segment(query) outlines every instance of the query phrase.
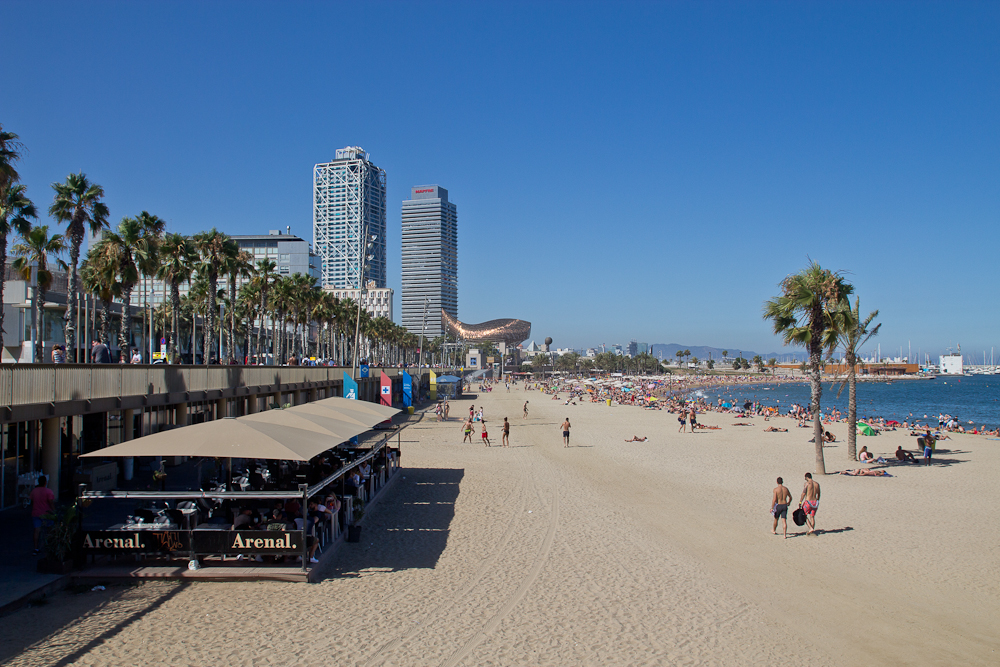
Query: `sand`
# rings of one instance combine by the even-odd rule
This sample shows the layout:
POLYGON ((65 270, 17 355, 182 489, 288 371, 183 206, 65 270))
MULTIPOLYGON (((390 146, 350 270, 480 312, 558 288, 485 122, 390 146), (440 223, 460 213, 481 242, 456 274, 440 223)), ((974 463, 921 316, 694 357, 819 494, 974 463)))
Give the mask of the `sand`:
MULTIPOLYGON (((892 478, 823 477, 817 536, 808 537, 790 521, 791 539, 771 536, 770 495, 776 475, 783 475, 796 500, 814 458, 810 432, 787 420, 751 420, 753 427, 731 427, 732 417, 707 412, 700 420, 723 430, 680 434, 674 414, 601 404, 563 405, 542 394, 513 389, 453 403, 452 422, 436 423, 431 415, 403 432, 403 471, 366 519, 362 543, 341 545, 328 578, 319 584, 159 583, 56 596, 46 605, 18 611, 0 622, 0 659, 11 665, 216 665, 650 665, 994 665, 1000 654, 1000 580, 996 573, 1000 536, 989 508, 1000 460, 1000 443, 969 435, 942 444, 935 467, 891 466, 892 478), (499 446, 502 416, 512 419, 512 448, 461 444, 460 421, 470 402, 484 406, 493 444, 499 446), (564 449, 558 424, 572 419, 572 447, 564 449), (763 433, 770 423, 790 427, 788 433, 763 433), (632 434, 650 436, 646 443, 623 443, 632 434), (521 404, 530 399, 530 420, 521 420, 521 404)), ((900 432, 860 440, 878 454, 916 440, 900 432)), ((829 472, 851 467, 844 442, 825 449, 829 472)), ((829 429, 843 440, 844 424, 829 429)))

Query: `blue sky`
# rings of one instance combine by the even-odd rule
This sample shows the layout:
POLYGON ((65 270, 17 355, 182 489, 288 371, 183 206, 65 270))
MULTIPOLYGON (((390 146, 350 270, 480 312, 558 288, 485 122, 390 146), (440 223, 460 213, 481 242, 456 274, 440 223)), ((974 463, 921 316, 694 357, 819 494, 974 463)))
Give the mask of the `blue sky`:
POLYGON ((813 260, 848 274, 866 309, 881 310, 883 352, 908 346, 938 352, 958 343, 971 355, 1000 345, 998 299, 1000 216, 1000 3, 749 3, 302 3, 64 3, 0 2, 0 124, 20 135, 31 151, 20 170, 35 202, 48 206, 51 183, 80 168, 106 189, 113 220, 148 209, 185 234, 214 226, 229 233, 258 233, 280 226, 311 239, 311 169, 345 145, 361 145, 388 174, 389 279, 398 309, 400 204, 413 185, 437 183, 447 188, 460 213, 460 318, 469 322, 516 316, 533 322, 533 337, 572 347, 641 341, 779 351, 781 346, 759 314, 781 279, 813 260))

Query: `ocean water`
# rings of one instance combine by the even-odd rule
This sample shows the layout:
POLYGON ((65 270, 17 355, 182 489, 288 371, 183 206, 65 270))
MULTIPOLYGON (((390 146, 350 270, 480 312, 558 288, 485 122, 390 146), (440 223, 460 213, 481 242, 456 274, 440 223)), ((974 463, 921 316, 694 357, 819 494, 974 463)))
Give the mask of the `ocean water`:
MULTIPOLYGON (((940 376, 933 380, 894 380, 889 383, 865 381, 857 384, 858 417, 880 417, 913 423, 915 417, 924 425, 929 421, 936 426, 938 413, 954 415, 968 429, 970 420, 977 427, 985 425, 992 430, 1000 424, 1000 375, 988 376, 979 375, 959 377, 940 376)), ((782 408, 794 403, 808 406, 810 399, 810 385, 806 382, 799 384, 765 385, 739 385, 720 389, 704 390, 700 393, 714 404, 718 397, 741 404, 747 399, 758 401, 766 405, 777 405, 782 408)), ((849 390, 845 387, 838 400, 839 382, 824 382, 821 403, 824 412, 835 406, 846 415, 849 390)))

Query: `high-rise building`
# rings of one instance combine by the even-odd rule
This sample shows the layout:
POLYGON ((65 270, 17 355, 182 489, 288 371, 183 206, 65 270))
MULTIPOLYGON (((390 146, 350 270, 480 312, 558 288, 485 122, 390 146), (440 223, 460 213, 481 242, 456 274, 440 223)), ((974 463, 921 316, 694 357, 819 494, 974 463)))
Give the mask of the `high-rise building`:
POLYGON ((371 162, 367 153, 358 146, 336 150, 336 159, 328 163, 317 164, 314 168, 314 183, 313 244, 315 251, 322 257, 321 282, 324 287, 343 288, 359 288, 370 280, 379 288, 386 287, 386 173, 371 162))
POLYGON ((445 334, 441 314, 442 309, 455 319, 458 315, 457 207, 448 200, 448 191, 436 184, 411 188, 411 199, 402 202, 402 230, 401 253, 402 257, 401 324, 410 331, 419 335, 422 329, 427 337, 432 338, 445 334), (423 322, 426 309, 426 328, 423 322))

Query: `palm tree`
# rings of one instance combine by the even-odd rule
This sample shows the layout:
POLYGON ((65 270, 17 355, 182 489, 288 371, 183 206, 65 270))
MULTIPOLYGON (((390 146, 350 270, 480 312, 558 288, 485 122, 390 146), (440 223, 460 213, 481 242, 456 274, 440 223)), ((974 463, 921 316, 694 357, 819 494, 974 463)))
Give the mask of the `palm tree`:
POLYGON ((52 187, 55 192, 54 200, 48 212, 58 221, 67 225, 66 235, 70 248, 70 279, 67 298, 67 307, 64 319, 65 338, 71 354, 75 357, 77 348, 76 332, 74 323, 77 317, 79 282, 78 269, 80 250, 87 228, 95 236, 108 226, 108 207, 102 200, 105 192, 100 185, 90 183, 83 171, 77 174, 70 174, 64 183, 53 183, 52 187))
MULTIPOLYGON (((155 276, 169 285, 170 291, 172 323, 169 356, 171 363, 177 363, 180 328, 181 302, 179 285, 191 278, 198 257, 197 252, 192 242, 180 234, 174 233, 166 236, 160 247, 160 264, 155 276)), ((192 348, 192 364, 194 358, 192 348)))
POLYGON ((100 252, 96 245, 89 252, 80 268, 81 283, 86 292, 94 295, 102 302, 101 327, 99 339, 111 348, 110 334, 111 328, 111 306, 113 299, 120 297, 121 292, 117 268, 114 258, 100 252))
POLYGON ((0 124, 0 191, 20 181, 20 176, 16 169, 16 165, 22 157, 25 151, 23 144, 19 140, 19 136, 12 132, 4 131, 0 124))
POLYGON ((848 303, 846 308, 841 308, 837 313, 840 321, 839 332, 839 342, 845 353, 845 361, 847 365, 847 378, 838 391, 838 399, 846 383, 849 388, 848 421, 848 453, 850 460, 854 461, 857 457, 856 446, 857 426, 856 368, 858 361, 857 354, 859 349, 878 333, 881 323, 869 328, 880 312, 876 309, 861 320, 859 298, 856 298, 853 310, 848 303))
POLYGON ((131 294, 141 275, 151 273, 158 259, 158 237, 151 233, 148 226, 158 219, 143 211, 146 220, 128 217, 123 218, 115 231, 105 231, 102 239, 95 246, 116 265, 120 283, 123 307, 120 328, 120 338, 123 351, 129 349, 132 343, 131 338, 132 313, 131 294))
POLYGON ((235 246, 228 237, 213 227, 210 231, 199 233, 193 236, 192 240, 201 257, 201 263, 198 268, 198 272, 207 279, 208 286, 205 318, 203 359, 206 366, 210 361, 215 320, 218 277, 228 255, 232 253, 235 246))
MULTIPOLYGON (((157 216, 143 210, 136 218, 142 230, 142 236, 145 252, 140 253, 136 261, 140 275, 144 279, 148 279, 148 289, 144 290, 145 301, 143 318, 144 322, 143 332, 147 330, 145 325, 146 309, 149 305, 150 318, 155 309, 151 306, 153 298, 154 285, 152 279, 159 268, 159 246, 162 241, 166 226, 166 222, 157 216)), ((166 294, 164 294, 164 302, 166 302, 166 294)), ((165 327, 163 331, 165 338, 165 327)))
POLYGON ((776 357, 772 357, 767 360, 767 366, 771 369, 772 377, 775 373, 776 367, 778 363, 776 357))
POLYGON ((811 375, 811 408, 814 425, 814 441, 818 474, 826 474, 823 447, 823 426, 821 420, 820 401, 822 393, 821 372, 823 351, 832 351, 837 344, 838 338, 836 311, 841 310, 854 289, 840 274, 824 269, 813 260, 809 267, 797 274, 786 277, 780 284, 781 294, 767 301, 764 307, 764 318, 772 321, 774 332, 782 336, 786 345, 792 344, 805 346, 809 351, 811 375))
MULTIPOLYGON (((4 284, 2 277, 6 275, 6 269, 8 237, 12 231, 24 236, 30 228, 29 218, 37 218, 37 214, 34 204, 25 196, 26 186, 19 184, 0 185, 0 303, 2 303, 4 284)), ((4 133, 0 130, 0 155, 9 149, 4 148, 4 133)), ((0 307, 0 339, 3 333, 3 309, 0 307)))
POLYGON ((248 252, 239 250, 234 241, 235 251, 232 247, 226 255, 222 269, 228 278, 229 288, 228 294, 230 305, 229 322, 227 342, 229 357, 235 357, 235 343, 236 317, 235 306, 237 302, 236 286, 239 278, 246 278, 253 274, 253 256, 248 252))
POLYGON ((49 261, 53 261, 60 267, 66 267, 66 263, 57 257, 65 248, 63 237, 58 234, 49 237, 47 225, 31 227, 22 237, 22 241, 13 247, 12 252, 16 258, 12 265, 13 269, 21 274, 25 282, 30 282, 33 266, 36 274, 36 285, 33 296, 33 308, 35 316, 32 323, 32 336, 35 342, 34 363, 44 363, 44 306, 46 293, 52 282, 52 275, 48 268, 49 261))
POLYGON ((765 363, 763 359, 760 355, 756 355, 751 359, 751 363, 757 368, 758 372, 763 372, 765 367, 765 363))
POLYGON ((275 270, 277 266, 275 262, 265 259, 257 262, 254 276, 250 282, 258 292, 260 297, 260 327, 257 333, 257 347, 258 362, 262 357, 262 338, 264 335, 264 327, 265 317, 267 313, 267 298, 277 276, 275 270))
POLYGON ((725 360, 728 356, 728 350, 723 350, 722 352, 723 356, 723 360, 725 360))

